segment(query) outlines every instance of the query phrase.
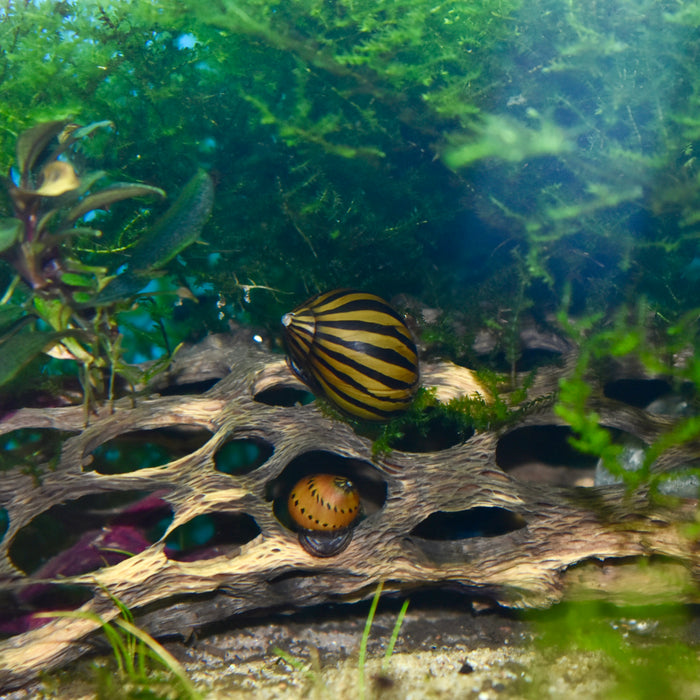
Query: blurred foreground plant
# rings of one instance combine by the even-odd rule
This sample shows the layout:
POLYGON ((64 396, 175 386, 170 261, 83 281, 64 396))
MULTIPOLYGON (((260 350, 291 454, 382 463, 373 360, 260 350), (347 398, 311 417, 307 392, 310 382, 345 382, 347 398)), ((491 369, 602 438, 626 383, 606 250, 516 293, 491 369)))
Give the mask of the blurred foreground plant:
POLYGON ((180 698, 188 700, 199 700, 203 697, 197 690, 182 666, 163 646, 135 624, 132 612, 124 603, 105 589, 107 593, 121 613, 110 622, 93 612, 79 611, 67 611, 39 613, 37 617, 81 619, 97 623, 111 646, 117 673, 110 667, 94 666, 99 688, 98 697, 142 698, 180 698))
POLYGON ((103 170, 79 174, 71 161, 75 145, 99 129, 113 126, 108 120, 81 127, 64 120, 41 123, 19 135, 16 147, 16 169, 2 179, 10 201, 14 216, 0 219, 0 256, 14 268, 16 275, 0 301, 0 387, 10 381, 41 352, 79 363, 86 416, 97 395, 113 396, 115 375, 121 375, 131 386, 144 377, 141 369, 123 362, 121 338, 114 314, 129 307, 158 270, 197 238, 211 210, 214 188, 208 175, 201 170, 194 176, 181 195, 156 225, 131 248, 131 263, 114 271, 108 266, 87 265, 75 255, 71 244, 77 237, 100 237, 101 231, 81 224, 95 212, 124 199, 147 196, 165 197, 165 191, 149 185, 118 182, 96 190, 95 186, 106 174, 103 170))

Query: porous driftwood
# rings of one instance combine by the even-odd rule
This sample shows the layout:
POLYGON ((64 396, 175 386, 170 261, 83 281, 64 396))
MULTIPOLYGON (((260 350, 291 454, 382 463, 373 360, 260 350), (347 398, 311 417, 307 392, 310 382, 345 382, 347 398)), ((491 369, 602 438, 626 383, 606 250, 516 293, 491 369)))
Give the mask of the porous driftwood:
MULTIPOLYGON (((169 374, 159 378, 161 395, 121 400, 98 409, 85 429, 82 408, 21 409, 0 422, 0 435, 26 427, 70 431, 55 467, 44 466, 38 478, 17 469, 2 474, 0 504, 8 513, 9 525, 1 546, 0 570, 3 605, 10 604, 33 579, 16 569, 8 553, 16 533, 49 508, 90 494, 117 491, 152 492, 172 506, 173 518, 165 535, 202 514, 240 516, 245 527, 222 544, 189 562, 167 557, 163 538, 121 562, 69 579, 91 590, 91 597, 79 610, 94 612, 107 621, 120 614, 112 595, 133 611, 140 625, 154 635, 187 634, 198 627, 246 611, 296 608, 325 602, 358 600, 370 596, 381 579, 387 592, 434 586, 460 588, 467 596, 515 607, 546 606, 567 596, 628 600, 629 593, 655 600, 697 600, 698 552, 686 525, 695 520, 697 500, 652 501, 644 488, 631 493, 620 486, 564 488, 518 479, 498 465, 496 448, 504 435, 523 425, 562 425, 543 401, 542 407, 500 432, 478 432, 464 442, 428 452, 393 452, 373 457, 371 440, 356 434, 348 424, 329 418, 315 404, 284 406, 262 403, 265 392, 302 388, 280 357, 253 344, 248 333, 213 337, 182 353, 169 374), (328 559, 314 558, 301 547, 280 506, 293 480, 308 472, 325 470, 351 476, 360 487, 365 515, 346 550, 328 559), (211 438, 194 451, 164 465, 118 474, 102 474, 92 469, 92 451, 121 435, 164 428, 209 430, 211 438), (265 463, 239 473, 224 473, 215 469, 217 454, 227 442, 248 439, 274 448, 265 463), (503 526, 491 532, 461 532, 483 508, 503 519, 503 526), (166 386, 182 387, 212 380, 215 385, 199 394, 164 395, 166 386), (429 525, 431 515, 451 523, 444 532, 429 525), (638 567, 639 559, 656 561, 654 566, 638 567)), ((57 618, 38 628, 11 636, 0 643, 0 688, 20 687, 41 672, 61 665, 90 649, 89 636, 99 627, 93 620, 57 618)), ((669 426, 667 420, 610 400, 598 406, 602 423, 650 441, 669 426)), ((469 371, 448 363, 423 367, 423 385, 436 386, 440 399, 483 390, 469 371)), ((553 387, 565 368, 543 372, 533 385, 541 394, 553 387)), ((688 462, 689 454, 679 448, 665 458, 664 469, 688 462)))

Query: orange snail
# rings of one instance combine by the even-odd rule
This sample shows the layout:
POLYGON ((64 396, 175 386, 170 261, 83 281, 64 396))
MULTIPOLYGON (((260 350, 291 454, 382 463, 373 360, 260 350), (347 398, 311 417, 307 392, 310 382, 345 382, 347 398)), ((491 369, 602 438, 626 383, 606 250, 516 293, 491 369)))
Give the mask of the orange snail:
POLYGON ((314 474, 303 478, 293 487, 288 499, 288 512, 298 528, 299 542, 308 553, 318 557, 328 557, 336 555, 345 549, 352 539, 352 527, 360 513, 360 499, 358 490, 350 480, 343 476, 328 474, 314 474))

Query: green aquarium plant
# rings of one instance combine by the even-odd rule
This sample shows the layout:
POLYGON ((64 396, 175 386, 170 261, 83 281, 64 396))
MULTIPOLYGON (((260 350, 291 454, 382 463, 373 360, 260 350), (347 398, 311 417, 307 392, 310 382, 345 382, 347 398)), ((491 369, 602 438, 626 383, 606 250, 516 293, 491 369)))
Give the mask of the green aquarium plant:
POLYGON ((137 197, 166 197, 162 189, 142 183, 114 182, 101 188, 97 184, 107 178, 105 172, 84 170, 75 165, 82 160, 78 145, 99 130, 114 126, 107 120, 80 127, 64 119, 39 124, 21 133, 16 142, 16 166, 3 180, 11 215, 0 220, 0 255, 15 273, 0 303, 0 386, 8 383, 40 353, 47 352, 56 358, 73 361, 79 366, 86 411, 97 395, 113 396, 115 375, 121 375, 132 385, 141 378, 138 370, 124 363, 117 314, 131 306, 139 293, 165 264, 196 239, 211 210, 214 189, 208 174, 199 171, 164 217, 129 247, 129 261, 124 271, 121 256, 108 255, 107 265, 86 264, 76 250, 74 241, 100 238, 101 231, 89 225, 98 210, 104 210, 120 201, 137 197))
POLYGON ((98 697, 111 698, 176 698, 184 700, 201 700, 202 696, 179 661, 150 635, 135 624, 132 611, 119 599, 108 592, 107 593, 121 613, 110 621, 93 612, 69 611, 38 613, 38 617, 55 618, 59 617, 86 620, 98 625, 111 648, 113 657, 107 665, 93 664, 98 697))

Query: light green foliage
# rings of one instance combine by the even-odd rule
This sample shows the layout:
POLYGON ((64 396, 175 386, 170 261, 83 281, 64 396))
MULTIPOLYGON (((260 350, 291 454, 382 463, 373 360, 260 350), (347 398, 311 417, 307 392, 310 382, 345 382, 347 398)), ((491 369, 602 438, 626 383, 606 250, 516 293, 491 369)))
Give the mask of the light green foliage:
POLYGON ((555 662, 559 653, 565 652, 570 663, 584 663, 589 654, 595 654, 595 666, 603 665, 590 672, 600 676, 600 683, 606 698, 613 700, 631 700, 659 698, 683 698, 693 693, 700 669, 696 650, 682 641, 688 622, 689 611, 678 605, 652 606, 618 606, 597 602, 563 603, 547 611, 534 611, 526 614, 537 632, 537 645, 545 660, 533 669, 533 683, 526 689, 528 697, 541 697, 550 688, 548 658, 555 662))
MULTIPOLYGON (((0 152, 7 154, 14 135, 39 118, 79 114, 82 121, 107 117, 117 124, 121 138, 103 167, 127 167, 131 176, 173 190, 198 166, 213 170, 218 181, 216 210, 207 238, 221 258, 213 264, 201 248, 186 250, 187 274, 198 282, 211 281, 229 304, 228 313, 274 325, 286 298, 257 290, 249 307, 240 283, 304 295, 341 284, 366 288, 389 297, 400 290, 447 309, 462 309, 467 298, 475 328, 502 315, 510 303, 512 271, 524 264, 524 295, 556 309, 566 280, 572 283, 576 312, 618 302, 641 289, 674 314, 689 300, 693 285, 683 284, 684 268, 695 254, 698 196, 696 159, 698 82, 695 68, 700 47, 691 4, 615 1, 613 9, 595 2, 493 0, 432 2, 417 0, 267 2, 263 0, 209 3, 174 0, 146 3, 123 1, 74 3, 13 5, 0 22, 4 100, 0 110, 0 152)), ((109 216, 104 229, 111 242, 133 241, 135 231, 117 229, 109 216)))
POLYGON ((570 442, 581 451, 601 458, 609 471, 619 477, 631 488, 645 481, 655 488, 674 475, 650 471, 653 464, 667 450, 675 446, 696 444, 700 436, 700 420, 697 416, 697 391, 700 387, 697 361, 698 343, 696 324, 698 310, 686 315, 677 323, 671 325, 664 319, 654 315, 649 303, 642 299, 633 305, 621 307, 613 318, 604 318, 596 313, 572 323, 563 312, 558 315, 561 325, 578 343, 580 352, 574 373, 560 382, 555 412, 571 426, 576 435, 570 442), (601 417, 595 409, 595 402, 602 397, 593 395, 589 378, 601 374, 611 358, 638 362, 651 375, 663 376, 669 381, 672 389, 678 392, 684 387, 694 387, 695 397, 690 415, 677 418, 646 451, 641 469, 625 470, 619 462, 624 447, 613 440, 612 434, 601 422, 601 417), (681 356, 686 358, 683 362, 673 361, 681 356))
POLYGON ((374 439, 372 449, 374 455, 388 454, 396 443, 403 439, 407 433, 415 437, 426 438, 432 430, 438 434, 453 435, 459 440, 467 439, 474 431, 495 430, 515 420, 519 413, 510 409, 498 392, 501 387, 495 374, 484 372, 480 378, 493 394, 494 399, 488 402, 479 396, 464 396, 452 399, 446 403, 439 402, 434 388, 420 388, 411 406, 405 413, 378 427, 364 423, 353 423, 356 430, 369 435, 374 439))

